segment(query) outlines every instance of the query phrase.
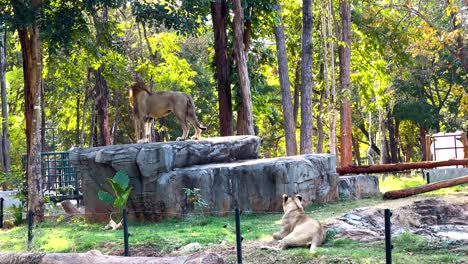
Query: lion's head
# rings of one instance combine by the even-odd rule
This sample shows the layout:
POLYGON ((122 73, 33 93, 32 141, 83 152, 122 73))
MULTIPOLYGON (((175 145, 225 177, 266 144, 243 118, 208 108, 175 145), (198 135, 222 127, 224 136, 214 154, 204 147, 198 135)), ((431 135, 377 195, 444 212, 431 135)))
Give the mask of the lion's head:
POLYGON ((298 210, 301 212, 305 212, 304 211, 302 204, 302 196, 298 195, 292 196, 288 196, 287 194, 283 194, 283 209, 284 213, 293 211, 298 210))

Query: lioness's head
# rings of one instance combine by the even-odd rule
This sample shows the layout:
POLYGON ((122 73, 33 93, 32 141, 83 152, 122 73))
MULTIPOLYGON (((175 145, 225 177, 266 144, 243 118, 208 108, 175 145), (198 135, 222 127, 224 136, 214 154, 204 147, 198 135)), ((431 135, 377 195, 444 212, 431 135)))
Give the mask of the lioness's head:
POLYGON ((298 195, 292 196, 288 196, 287 194, 283 194, 283 209, 285 213, 288 212, 295 211, 293 210, 298 210, 302 212, 304 212, 304 210, 302 204, 302 196, 298 195))

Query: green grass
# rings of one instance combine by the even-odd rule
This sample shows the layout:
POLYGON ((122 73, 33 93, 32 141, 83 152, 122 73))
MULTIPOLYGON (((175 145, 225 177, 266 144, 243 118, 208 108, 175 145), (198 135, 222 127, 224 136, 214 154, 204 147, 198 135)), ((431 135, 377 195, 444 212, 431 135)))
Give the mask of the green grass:
MULTIPOLYGON (((410 176, 412 175, 406 175, 396 176, 390 176, 380 177, 379 182, 380 187, 380 191, 383 193, 388 191, 397 190, 416 187, 421 186, 426 184, 426 180, 420 175, 410 176)), ((459 185, 447 188, 445 188, 425 193, 424 194, 425 196, 438 195, 442 195, 460 192, 468 192, 468 184, 462 184, 464 185, 459 185)))
MULTIPOLYGON (((235 244, 235 224, 233 215, 222 217, 193 215, 184 219, 169 219, 159 223, 150 223, 144 224, 130 223, 129 230, 131 234, 129 241, 132 249, 141 246, 151 247, 163 254, 168 254, 190 243, 197 242, 206 248, 222 244, 226 244, 232 248, 235 244)), ((90 224, 76 218, 73 222, 57 225, 57 221, 49 220, 36 226, 33 232, 34 236, 32 246, 32 252, 85 252, 92 249, 97 249, 105 253, 111 253, 123 248, 123 230, 102 230, 103 224, 90 224)), ((317 254, 310 254, 309 249, 298 248, 285 251, 254 250, 250 249, 245 251, 244 255, 245 263, 257 263, 261 264, 276 263, 385 263, 385 257, 384 242, 362 243, 346 239, 331 240, 317 249, 317 254)), ((468 245, 452 245, 446 241, 444 242, 429 240, 424 237, 405 233, 394 238, 393 263, 425 264, 430 263, 460 263, 467 260, 468 245)), ((248 246, 258 240, 271 239, 271 234, 279 230, 279 221, 282 217, 282 213, 267 213, 257 214, 245 213, 241 216, 243 243, 248 246)), ((306 212, 311 216, 323 222, 342 215, 356 208, 380 205, 385 202, 379 197, 353 201, 347 200, 321 205, 315 204, 307 207, 306 212)), ((27 251, 27 226, 23 225, 9 230, 0 231, 0 252, 21 251, 27 251)), ((414 178, 407 177, 399 179, 395 177, 387 177, 380 182, 382 191, 418 186, 425 183, 420 177, 414 178)), ((468 191, 468 185, 453 187, 443 191, 430 193, 435 196, 468 191)), ((225 255, 227 263, 236 263, 235 251, 225 255)))

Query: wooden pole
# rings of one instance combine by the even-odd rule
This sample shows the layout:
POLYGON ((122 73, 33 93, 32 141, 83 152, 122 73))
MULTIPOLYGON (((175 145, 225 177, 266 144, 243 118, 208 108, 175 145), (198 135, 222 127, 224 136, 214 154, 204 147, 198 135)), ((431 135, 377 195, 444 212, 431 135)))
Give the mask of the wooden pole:
POLYGON ((403 198, 417 194, 423 193, 443 188, 445 188, 468 183, 468 175, 457 178, 438 182, 424 185, 412 188, 405 189, 399 190, 391 191, 384 193, 383 197, 385 200, 403 198))
POLYGON ((424 169, 440 167, 445 166, 464 165, 468 165, 468 159, 450 159, 452 160, 438 161, 427 161, 419 162, 403 163, 387 164, 377 165, 359 166, 355 166, 341 167, 337 168, 337 173, 341 175, 347 174, 370 173, 376 173, 397 171, 401 171, 415 169, 424 169))

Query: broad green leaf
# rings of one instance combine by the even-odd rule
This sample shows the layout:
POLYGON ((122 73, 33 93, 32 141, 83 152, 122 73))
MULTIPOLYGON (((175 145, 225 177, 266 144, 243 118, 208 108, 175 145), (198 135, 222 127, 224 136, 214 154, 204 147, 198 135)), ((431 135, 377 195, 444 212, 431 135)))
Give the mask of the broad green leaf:
POLYGON ((125 191, 117 182, 112 179, 109 180, 109 181, 111 185, 114 190, 117 197, 121 195, 121 194, 125 192, 125 191))
POLYGON ((112 205, 114 202, 114 197, 113 199, 112 195, 107 192, 103 191, 99 191, 98 194, 99 199, 106 203, 107 204, 112 205))
POLYGON ((129 182, 129 178, 126 172, 122 170, 119 170, 113 178, 112 180, 116 183, 122 188, 120 189, 126 189, 128 186, 129 182))
POLYGON ((121 209, 124 207, 127 202, 129 196, 132 190, 132 187, 130 187, 130 188, 120 195, 117 198, 114 202, 114 206, 121 209))

